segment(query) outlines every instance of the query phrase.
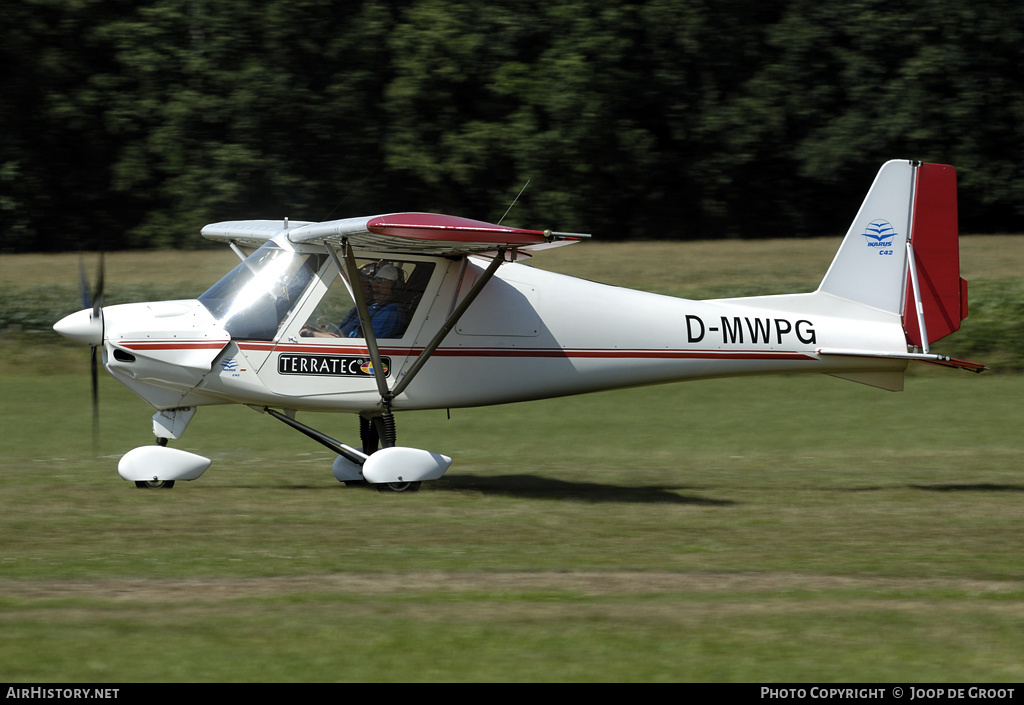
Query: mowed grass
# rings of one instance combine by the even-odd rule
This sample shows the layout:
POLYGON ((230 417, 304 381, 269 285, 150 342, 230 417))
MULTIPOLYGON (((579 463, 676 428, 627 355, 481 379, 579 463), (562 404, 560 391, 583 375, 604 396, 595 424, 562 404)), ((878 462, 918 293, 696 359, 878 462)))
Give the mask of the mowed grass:
MULTIPOLYGON (((149 407, 104 375, 99 444, 92 446, 86 348, 36 345, 33 335, 7 339, 0 364, 0 677, 7 682, 256 681, 791 681, 979 682, 1020 681, 1024 671, 1019 655, 1024 616, 1024 486, 1019 415, 1024 377, 917 370, 896 395, 827 377, 782 377, 706 381, 480 409, 399 414, 399 442, 451 454, 456 462, 445 478, 410 496, 343 487, 331 477, 329 452, 267 416, 239 407, 203 408, 178 446, 208 455, 215 463, 200 480, 165 491, 138 491, 116 475, 116 460, 130 447, 152 442, 149 407)), ((651 244, 610 259, 618 278, 603 276, 600 262, 580 266, 592 278, 651 289, 671 288, 650 278, 695 250, 651 244)), ((704 290, 773 283, 739 271, 734 254, 719 279, 693 264, 692 276, 704 290)), ((345 441, 356 435, 353 417, 307 413, 299 418, 345 441)), ((794 264, 777 291, 817 282, 832 252, 820 263, 794 264)), ((77 282, 77 257, 59 259, 77 282)), ((761 265, 794 256, 764 251, 761 265)), ((744 251, 748 242, 716 245, 744 251)))

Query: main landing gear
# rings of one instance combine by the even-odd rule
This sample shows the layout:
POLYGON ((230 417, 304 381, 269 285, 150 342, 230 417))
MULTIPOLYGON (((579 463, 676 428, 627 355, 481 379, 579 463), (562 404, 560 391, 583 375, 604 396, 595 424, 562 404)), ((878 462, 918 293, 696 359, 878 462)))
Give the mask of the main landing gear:
POLYGON ((328 448, 337 454, 333 467, 333 474, 337 480, 348 485, 366 484, 386 492, 411 492, 419 489, 422 482, 440 478, 451 465, 451 458, 424 450, 397 446, 394 417, 389 413, 360 414, 360 425, 361 449, 352 448, 298 421, 291 415, 264 407, 265 412, 328 448))
MULTIPOLYGON (((422 482, 440 478, 451 466, 451 458, 424 450, 397 446, 394 419, 390 413, 373 413, 360 416, 362 449, 351 448, 296 420, 293 412, 282 412, 264 407, 252 407, 278 419, 328 448, 337 455, 333 465, 333 472, 336 479, 347 484, 365 484, 382 491, 399 492, 413 492, 420 488, 422 482)), ((211 459, 167 446, 167 436, 158 432, 156 444, 133 449, 124 455, 118 463, 118 472, 122 478, 143 489, 171 489, 177 480, 195 480, 211 465, 211 459)), ((179 438, 183 429, 176 426, 168 436, 179 438)))
MULTIPOLYGON (((394 418, 390 412, 368 418, 360 414, 360 435, 364 454, 370 455, 379 449, 395 447, 397 436, 394 418)), ((374 485, 380 492, 417 492, 421 486, 421 481, 400 481, 381 483, 374 485)))

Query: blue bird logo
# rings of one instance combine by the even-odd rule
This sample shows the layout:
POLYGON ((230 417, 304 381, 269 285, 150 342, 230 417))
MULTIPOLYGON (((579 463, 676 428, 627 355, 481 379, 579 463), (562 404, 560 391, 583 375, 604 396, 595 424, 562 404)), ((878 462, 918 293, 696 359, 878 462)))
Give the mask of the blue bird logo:
POLYGON ((896 234, 892 225, 886 220, 877 219, 872 221, 866 226, 865 230, 862 234, 866 237, 874 240, 878 242, 891 239, 896 234))

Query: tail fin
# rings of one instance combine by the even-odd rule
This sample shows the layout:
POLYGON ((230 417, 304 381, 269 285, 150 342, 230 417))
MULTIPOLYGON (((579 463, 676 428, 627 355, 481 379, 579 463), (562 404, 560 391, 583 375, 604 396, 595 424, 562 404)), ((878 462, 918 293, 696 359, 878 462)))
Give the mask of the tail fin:
POLYGON ((959 277, 959 265, 955 170, 951 166, 891 160, 882 166, 819 288, 824 293, 902 316, 908 344, 923 347, 957 330, 967 314, 966 283, 959 277))

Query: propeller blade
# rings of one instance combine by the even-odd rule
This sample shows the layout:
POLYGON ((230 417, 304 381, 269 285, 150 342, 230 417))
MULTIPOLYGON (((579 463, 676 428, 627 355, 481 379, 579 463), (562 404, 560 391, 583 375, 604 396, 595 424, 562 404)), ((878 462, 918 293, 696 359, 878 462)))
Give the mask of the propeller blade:
POLYGON ((92 300, 93 318, 100 316, 100 310, 102 306, 104 293, 104 282, 105 276, 104 255, 101 251, 100 256, 96 288, 92 300))
POLYGON ((94 453, 98 451, 99 425, 99 408, 98 385, 98 371, 97 346, 91 346, 91 374, 92 396, 92 425, 93 447, 94 453))
POLYGON ((82 308, 92 308, 92 298, 89 283, 85 272, 84 257, 80 249, 79 255, 80 295, 81 296, 82 308))
MULTIPOLYGON (((96 284, 91 294, 89 284, 86 274, 83 255, 80 250, 79 264, 80 286, 83 308, 91 308, 92 319, 100 321, 100 338, 102 342, 102 306, 105 282, 105 271, 104 256, 101 251, 96 284)), ((90 367, 91 379, 93 451, 98 453, 99 427, 98 365, 97 345, 92 345, 90 367)))

